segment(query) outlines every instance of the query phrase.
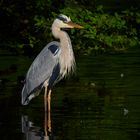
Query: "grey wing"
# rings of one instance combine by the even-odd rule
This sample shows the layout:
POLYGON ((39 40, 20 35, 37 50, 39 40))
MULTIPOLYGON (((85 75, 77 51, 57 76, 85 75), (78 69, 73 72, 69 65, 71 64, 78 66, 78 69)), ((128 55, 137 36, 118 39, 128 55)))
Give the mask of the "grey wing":
POLYGON ((61 51, 59 46, 59 42, 54 42, 56 41, 49 43, 39 54, 33 62, 30 67, 27 73, 24 86, 22 92, 22 103, 23 105, 27 105, 31 99, 35 97, 37 93, 38 94, 41 89, 45 81, 49 79, 52 73, 55 66, 58 65, 58 59, 61 51))

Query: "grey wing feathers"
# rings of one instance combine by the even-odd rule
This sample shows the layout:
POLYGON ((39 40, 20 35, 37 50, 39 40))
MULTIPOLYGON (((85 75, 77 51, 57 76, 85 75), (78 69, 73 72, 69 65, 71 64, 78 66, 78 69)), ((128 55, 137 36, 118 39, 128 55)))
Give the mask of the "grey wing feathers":
POLYGON ((59 42, 54 42, 56 41, 49 43, 40 53, 35 59, 31 65, 27 73, 25 81, 25 84, 22 91, 22 104, 24 105, 28 104, 29 101, 37 95, 38 95, 45 81, 49 79, 54 68, 58 63, 58 58, 60 53, 59 42))

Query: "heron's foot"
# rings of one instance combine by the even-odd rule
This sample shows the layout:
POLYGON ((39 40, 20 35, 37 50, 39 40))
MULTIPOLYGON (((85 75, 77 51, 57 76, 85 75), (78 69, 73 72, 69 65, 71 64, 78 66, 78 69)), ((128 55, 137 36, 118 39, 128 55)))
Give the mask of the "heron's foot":
POLYGON ((51 122, 49 122, 48 125, 48 132, 51 133, 51 122))

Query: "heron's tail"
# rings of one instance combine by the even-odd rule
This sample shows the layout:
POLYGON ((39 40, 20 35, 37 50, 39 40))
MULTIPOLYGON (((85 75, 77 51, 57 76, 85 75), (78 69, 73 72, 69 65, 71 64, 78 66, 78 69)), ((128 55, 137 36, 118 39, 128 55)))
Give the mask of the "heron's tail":
POLYGON ((21 97, 21 104, 24 105, 28 105, 28 104, 30 100, 28 99, 29 95, 28 91, 27 90, 26 86, 25 84, 22 90, 21 97))
POLYGON ((28 105, 31 100, 35 97, 39 95, 40 91, 40 89, 37 89, 29 93, 27 90, 26 85, 24 85, 21 95, 21 104, 24 105, 28 105))

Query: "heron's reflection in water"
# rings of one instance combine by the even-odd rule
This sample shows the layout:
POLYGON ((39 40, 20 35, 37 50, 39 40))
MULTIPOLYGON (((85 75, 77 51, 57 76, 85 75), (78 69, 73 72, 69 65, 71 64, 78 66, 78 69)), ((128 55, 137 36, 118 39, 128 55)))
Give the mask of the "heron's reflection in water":
POLYGON ((53 134, 52 136, 51 123, 51 115, 48 111, 48 115, 47 112, 44 112, 44 130, 41 130, 43 129, 39 127, 34 125, 34 123, 30 120, 29 119, 27 115, 23 115, 21 119, 22 127, 22 133, 26 134, 25 135, 25 140, 55 140, 53 134))

